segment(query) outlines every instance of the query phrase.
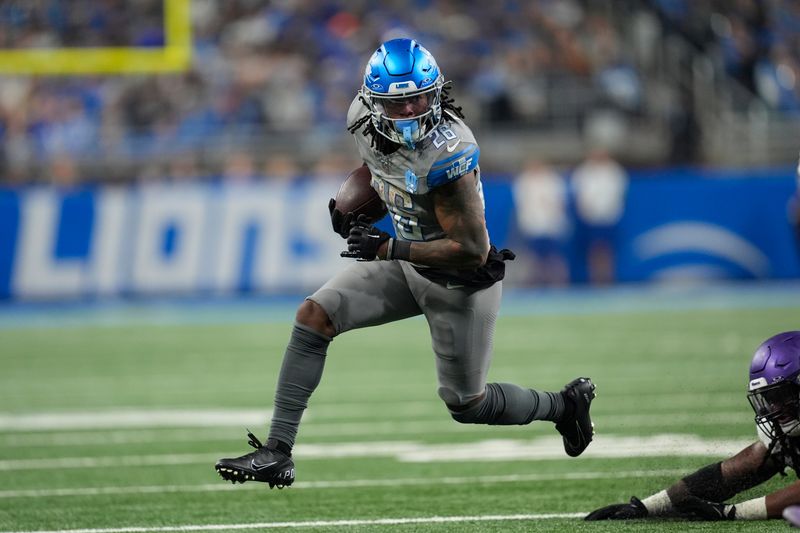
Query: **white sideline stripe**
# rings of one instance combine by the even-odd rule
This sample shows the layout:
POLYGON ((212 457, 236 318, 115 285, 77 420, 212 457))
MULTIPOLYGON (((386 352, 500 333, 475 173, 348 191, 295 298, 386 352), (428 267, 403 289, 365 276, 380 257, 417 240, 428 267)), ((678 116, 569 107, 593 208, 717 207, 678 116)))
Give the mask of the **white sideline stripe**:
MULTIPOLYGON (((110 409, 67 411, 42 411, 23 413, 0 412, 0 431, 49 431, 79 429, 107 429, 165 427, 227 427, 265 424, 271 417, 273 409, 150 409, 138 407, 117 407, 110 409)), ((736 403, 712 414, 692 413, 680 408, 681 404, 694 396, 690 393, 663 393, 650 395, 651 400, 657 400, 659 405, 669 405, 677 402, 676 411, 671 413, 614 414, 606 415, 608 419, 619 420, 619 423, 655 424, 651 419, 676 420, 696 423, 699 418, 712 423, 721 417, 741 420, 742 415, 750 412, 746 409, 737 411, 730 408, 741 404, 736 397, 736 403)), ((303 419, 304 423, 320 421, 336 424, 345 412, 349 421, 367 417, 382 417, 385 413, 381 404, 342 402, 315 406, 307 410, 303 419)), ((437 400, 425 401, 405 401, 399 405, 391 403, 391 412, 399 417, 435 417, 439 420, 449 419, 442 403, 437 400)), ((706 395, 695 395, 698 403, 706 401, 706 395)))
MULTIPOLYGON (((210 423, 202 425, 185 423, 171 425, 166 422, 156 425, 149 423, 138 426, 131 423, 127 425, 110 425, 100 432, 91 432, 95 427, 85 427, 89 431, 69 432, 63 431, 80 428, 62 424, 51 427, 26 427, 4 428, 8 431, 36 431, 31 434, 8 433, 0 436, 0 444, 7 447, 96 445, 206 441, 230 441, 237 436, 226 429, 234 425, 239 431, 248 426, 257 432, 264 427, 265 418, 256 419, 232 419, 239 424, 227 423, 211 427, 210 423)), ((426 434, 430 432, 463 434, 484 432, 482 426, 457 424, 446 418, 438 417, 434 420, 385 420, 370 422, 322 422, 304 417, 303 434, 308 437, 348 437, 384 435, 400 436, 426 434)), ((690 425, 732 426, 752 426, 752 416, 739 411, 708 414, 674 413, 631 415, 610 415, 595 417, 604 429, 653 428, 685 428, 690 425)), ((537 433, 537 427, 531 427, 532 434, 537 433)))
POLYGON ((271 410, 236 409, 226 410, 219 409, 209 410, 170 410, 114 409, 116 410, 61 412, 45 412, 25 414, 0 414, 0 430, 8 431, 79 429, 126 428, 159 427, 179 427, 260 426, 271 417, 271 410))
MULTIPOLYGON (((745 439, 705 439, 696 435, 686 434, 663 434, 644 437, 601 434, 597 436, 591 446, 582 454, 582 458, 614 458, 680 456, 716 456, 723 457, 735 454, 754 442, 756 437, 745 439)), ((464 443, 442 444, 429 445, 398 454, 395 459, 404 462, 420 463, 433 462, 509 461, 522 460, 554 460, 563 459, 562 438, 554 435, 530 440, 495 439, 464 443)))
MULTIPOLYGON (((0 412, 0 431, 43 431, 81 429, 105 429, 171 427, 241 427, 249 425, 261 427, 271 418, 272 409, 169 409, 126 407, 118 407, 110 409, 18 413, 0 412)), ((312 408, 304 414, 304 422, 318 418, 340 418, 343 412, 351 419, 380 416, 380 405, 365 403, 335 403, 312 408)), ((412 401, 399 405, 391 404, 392 413, 401 416, 419 416, 421 412, 447 416, 442 402, 412 401)))
MULTIPOLYGON (((424 463, 433 462, 470 462, 536 460, 565 460, 561 438, 555 435, 530 439, 495 439, 470 442, 428 444, 410 441, 388 441, 311 444, 300 444, 295 449, 295 456, 301 460, 320 459, 328 460, 357 457, 389 457, 402 462, 424 463)), ((755 438, 747 439, 704 439, 696 435, 684 434, 664 434, 645 437, 620 436, 603 434, 598 437, 582 456, 586 458, 614 458, 680 456, 707 456, 722 457, 734 454, 753 442, 755 438)), ((241 451, 232 453, 168 454, 19 459, 0 460, 0 471, 137 466, 156 466, 213 463, 221 457, 237 456, 241 451)))
POLYGON ((132 527, 64 530, 9 531, 0 533, 145 533, 232 530, 251 529, 296 528, 321 527, 342 527, 372 525, 394 525, 436 523, 446 523, 508 521, 541 520, 575 518, 584 517, 586 512, 572 513, 498 515, 450 516, 440 516, 409 518, 359 519, 321 521, 248 523, 232 524, 213 524, 148 527, 132 527))
MULTIPOLYGON (((332 489, 355 488, 412 486, 437 484, 450 485, 479 484, 494 484, 539 481, 558 481, 660 477, 678 476, 688 473, 686 469, 665 469, 661 470, 644 470, 604 472, 600 471, 545 474, 519 474, 465 477, 373 479, 295 482, 290 490, 305 489, 332 489)), ((135 494, 189 493, 200 492, 222 492, 248 489, 253 490, 264 490, 263 484, 251 483, 241 486, 233 486, 226 483, 219 482, 214 484, 110 487, 94 487, 50 489, 10 490, 0 491, 0 499, 19 498, 86 496, 135 494)))

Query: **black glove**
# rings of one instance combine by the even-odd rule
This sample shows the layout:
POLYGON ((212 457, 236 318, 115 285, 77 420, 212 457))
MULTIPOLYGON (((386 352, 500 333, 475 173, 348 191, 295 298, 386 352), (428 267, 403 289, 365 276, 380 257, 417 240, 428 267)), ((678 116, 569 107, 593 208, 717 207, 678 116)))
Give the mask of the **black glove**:
POLYGON ((328 207, 331 219, 333 230, 343 238, 347 238, 350 230, 354 222, 354 216, 352 212, 344 214, 338 209, 336 207, 336 201, 332 197, 329 201, 328 207))
POLYGON ((691 496, 685 500, 675 505, 677 512, 685 518, 696 520, 716 521, 736 519, 736 506, 727 504, 712 502, 691 496))
POLYGON ((588 521, 609 520, 622 520, 646 518, 649 514, 647 509, 641 501, 637 497, 633 496, 629 503, 611 505, 597 509, 587 515, 584 519, 588 521))
POLYGON ((377 256, 377 251, 381 244, 389 240, 392 237, 387 233, 382 231, 369 223, 366 215, 361 214, 351 228, 347 239, 348 247, 348 251, 341 252, 341 257, 355 258, 365 261, 373 261, 377 256))

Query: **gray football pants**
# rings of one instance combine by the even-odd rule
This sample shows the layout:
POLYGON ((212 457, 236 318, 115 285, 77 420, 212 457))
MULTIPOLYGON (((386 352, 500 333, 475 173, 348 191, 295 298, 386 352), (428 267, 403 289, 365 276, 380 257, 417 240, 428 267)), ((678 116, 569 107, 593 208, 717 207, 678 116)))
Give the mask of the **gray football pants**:
POLYGON ((326 311, 332 322, 337 335, 349 330, 382 324, 424 314, 430 328, 439 386, 438 393, 444 402, 453 406, 463 405, 483 394, 491 359, 494 330, 502 292, 501 281, 485 289, 449 289, 418 274, 411 265, 404 261, 355 262, 333 277, 308 299, 317 303, 326 311))

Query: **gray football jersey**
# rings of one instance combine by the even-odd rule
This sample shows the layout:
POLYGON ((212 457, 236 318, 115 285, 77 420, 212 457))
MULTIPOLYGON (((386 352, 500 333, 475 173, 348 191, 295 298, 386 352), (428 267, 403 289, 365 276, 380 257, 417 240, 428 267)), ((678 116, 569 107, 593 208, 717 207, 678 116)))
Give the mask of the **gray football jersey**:
MULTIPOLYGON (((354 133, 360 156, 372 173, 372 185, 386 204, 398 238, 413 241, 428 241, 442 238, 444 233, 435 216, 432 200, 427 193, 436 188, 475 171, 475 184, 483 202, 482 188, 478 163, 480 150, 472 133, 463 121, 444 112, 443 120, 433 133, 418 143, 414 150, 404 146, 389 155, 384 155, 371 147, 371 140, 360 129, 354 133)), ((366 106, 356 97, 351 104, 347 118, 348 127, 369 113, 366 106)))

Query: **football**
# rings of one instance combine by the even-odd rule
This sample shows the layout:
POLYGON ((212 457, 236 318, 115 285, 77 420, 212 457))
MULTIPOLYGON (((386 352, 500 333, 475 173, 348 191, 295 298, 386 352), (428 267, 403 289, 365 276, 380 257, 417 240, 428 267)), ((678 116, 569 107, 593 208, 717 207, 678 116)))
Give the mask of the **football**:
POLYGON ((353 213, 355 218, 363 214, 369 219, 370 223, 374 223, 383 218, 387 213, 386 206, 378 194, 371 186, 371 174, 367 166, 363 165, 352 171, 341 185, 335 199, 337 208, 342 214, 353 213))

